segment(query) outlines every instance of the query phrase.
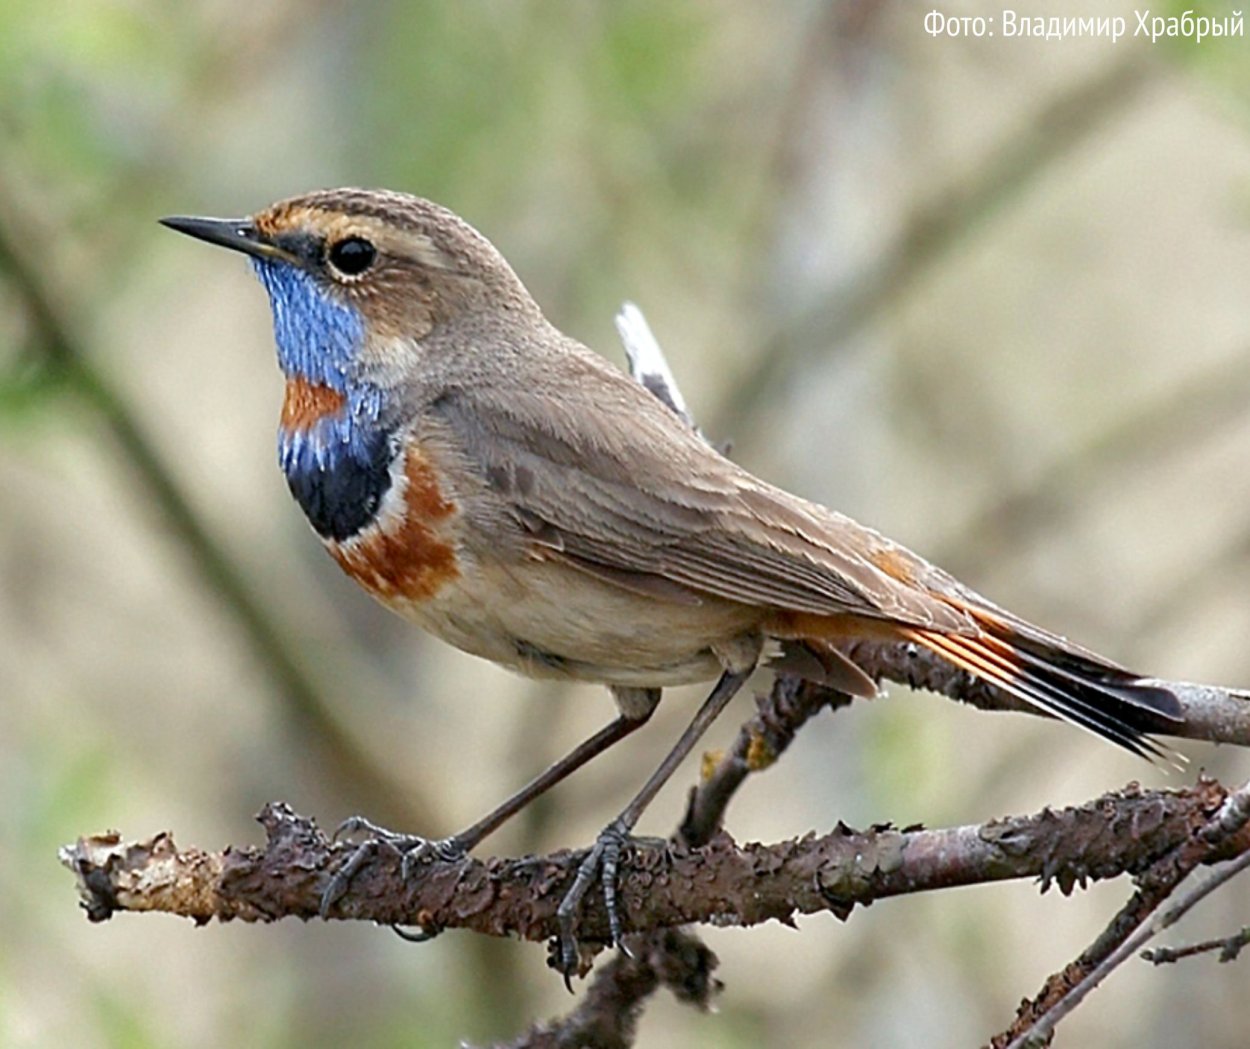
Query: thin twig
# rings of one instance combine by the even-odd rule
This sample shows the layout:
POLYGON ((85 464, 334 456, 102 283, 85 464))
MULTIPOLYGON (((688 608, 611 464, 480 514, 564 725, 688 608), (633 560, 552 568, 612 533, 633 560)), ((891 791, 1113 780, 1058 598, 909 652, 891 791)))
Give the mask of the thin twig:
MULTIPOLYGON (((874 680, 888 680, 939 694, 987 711, 1012 711, 1044 717, 1048 716, 994 687, 954 667, 919 646, 873 641, 847 643, 841 650, 874 680)), ((1159 684, 1173 691, 1180 704, 1184 721, 1168 733, 1175 737, 1246 746, 1250 746, 1250 691, 1195 683, 1158 680, 1159 684)))
POLYGON ((628 951, 620 951, 597 973, 581 1002, 568 1015, 534 1026, 518 1038, 495 1049, 568 1049, 591 1045, 599 1049, 626 1049, 634 1043, 637 1023, 648 998, 661 986, 666 987, 681 1001, 706 1010, 722 984, 712 976, 719 960, 698 938, 683 930, 668 930, 629 938, 628 951))
POLYGON ((1131 936, 1084 980, 1050 1010, 1027 1032, 1009 1045, 1008 1049, 1024 1049, 1043 1044, 1060 1020, 1070 1013, 1107 975, 1136 952, 1155 935, 1179 921, 1191 908, 1216 889, 1250 866, 1250 851, 1241 855, 1183 895, 1177 903, 1143 926, 1131 936))
POLYGON ((678 832, 678 839, 691 847, 706 844, 719 829, 729 802, 749 774, 767 768, 777 760, 809 719, 824 708, 835 709, 851 704, 853 697, 788 675, 779 675, 768 695, 758 698, 758 712, 741 727, 732 747, 720 757, 698 786, 691 790, 685 817, 678 832))
POLYGON ((1170 964, 1192 956, 1219 951, 1219 962, 1224 963, 1235 961, 1245 947, 1250 944, 1250 926, 1244 926, 1238 932, 1230 936, 1203 941, 1180 948, 1164 947, 1142 951, 1141 958, 1156 965, 1170 964))
MULTIPOLYGON (((1073 982, 1059 998, 1011 1039, 1006 1049, 1033 1049, 1048 1043, 1057 1024, 1073 1010, 1117 967, 1140 950, 1155 935, 1174 924, 1203 898, 1250 865, 1250 852, 1242 852, 1228 864, 1186 893, 1169 908, 1156 912, 1151 920, 1141 922, 1078 981, 1073 982)), ((1241 833, 1250 819, 1250 786, 1250 781, 1228 795, 1207 825, 1173 855, 1165 857, 1150 873, 1159 879, 1158 885, 1144 885, 1142 893, 1155 896, 1167 896, 1191 870, 1231 838, 1241 833)), ((1152 881, 1149 874, 1143 881, 1152 881)))

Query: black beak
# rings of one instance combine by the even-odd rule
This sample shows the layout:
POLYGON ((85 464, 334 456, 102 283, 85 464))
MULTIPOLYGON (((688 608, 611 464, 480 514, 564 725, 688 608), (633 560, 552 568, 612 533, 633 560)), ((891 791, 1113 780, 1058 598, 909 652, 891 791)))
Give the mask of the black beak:
POLYGON ((174 216, 160 219, 162 225, 201 240, 261 258, 279 259, 290 262, 296 261, 292 255, 275 244, 262 234, 250 219, 224 219, 200 217, 174 216))

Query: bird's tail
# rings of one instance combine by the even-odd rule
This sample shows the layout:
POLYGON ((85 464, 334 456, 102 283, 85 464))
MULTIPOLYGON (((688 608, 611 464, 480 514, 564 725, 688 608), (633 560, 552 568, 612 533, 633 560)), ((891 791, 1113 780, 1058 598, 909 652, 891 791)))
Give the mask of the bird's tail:
POLYGON ((955 666, 1037 708, 1087 730, 1139 756, 1176 763, 1178 755, 1151 738, 1151 733, 1167 732, 1183 721, 1183 710, 1175 694, 1157 682, 1147 682, 1136 675, 1030 625, 969 608, 983 630, 975 634, 949 634, 910 626, 902 631, 910 639, 955 666))

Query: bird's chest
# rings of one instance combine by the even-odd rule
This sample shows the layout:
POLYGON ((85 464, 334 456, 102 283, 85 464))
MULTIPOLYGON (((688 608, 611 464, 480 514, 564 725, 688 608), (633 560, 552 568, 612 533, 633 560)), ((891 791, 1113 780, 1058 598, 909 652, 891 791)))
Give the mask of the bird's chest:
POLYGON ((362 587, 388 604, 427 601, 459 575, 456 552, 457 507, 431 458, 417 441, 391 431, 379 421, 380 414, 325 385, 293 377, 288 381, 279 434, 279 459, 292 494, 333 557, 362 587))
POLYGON ((316 532, 326 541, 344 541, 357 533, 376 517, 382 501, 392 484, 390 466, 394 453, 391 440, 385 429, 371 420, 356 418, 348 397, 334 388, 295 377, 287 382, 279 431, 279 460, 290 490, 316 532))
POLYGON ((449 588, 455 589, 464 568, 458 555, 461 516, 433 460, 418 443, 409 441, 399 448, 388 464, 388 483, 370 520, 353 535, 343 540, 325 538, 327 549, 348 575, 379 600, 400 609, 429 602, 449 588))
POLYGON ((525 540, 518 527, 508 527, 505 505, 442 440, 419 438, 412 423, 406 431, 381 441, 387 456, 351 458, 344 447, 373 448, 375 442, 359 437, 333 443, 316 468, 288 480, 329 552, 348 575, 383 604, 459 648, 533 676, 654 685, 701 680, 718 672, 711 646, 744 630, 743 608, 709 600, 695 606, 661 602, 601 580, 551 558, 525 540))

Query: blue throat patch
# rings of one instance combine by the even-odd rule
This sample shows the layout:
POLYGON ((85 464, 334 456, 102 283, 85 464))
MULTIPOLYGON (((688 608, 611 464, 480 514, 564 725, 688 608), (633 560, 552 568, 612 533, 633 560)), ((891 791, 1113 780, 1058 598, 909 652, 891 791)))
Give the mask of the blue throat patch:
POLYGON ((298 266, 280 261, 253 258, 253 266, 270 299, 279 365, 285 376, 328 387, 345 396, 344 409, 320 419, 306 429, 278 429, 278 458, 290 489, 316 531, 324 538, 345 541, 372 521, 391 482, 390 465, 397 452, 391 434, 381 420, 383 397, 379 387, 355 379, 356 360, 365 338, 365 323, 357 311, 333 299, 318 287, 312 276, 298 266))

